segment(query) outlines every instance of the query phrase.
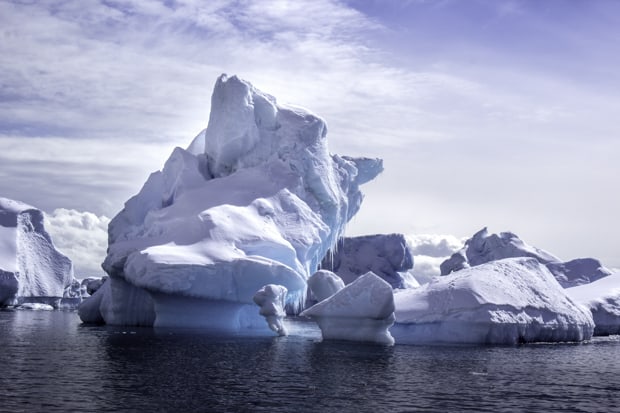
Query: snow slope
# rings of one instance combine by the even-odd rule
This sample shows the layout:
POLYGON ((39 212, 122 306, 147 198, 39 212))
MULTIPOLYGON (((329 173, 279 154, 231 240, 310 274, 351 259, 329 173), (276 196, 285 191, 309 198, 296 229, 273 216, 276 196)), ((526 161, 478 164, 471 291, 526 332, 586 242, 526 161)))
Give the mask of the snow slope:
POLYGON ((0 305, 13 304, 18 299, 32 297, 63 297, 64 290, 71 285, 73 278, 73 268, 70 259, 56 250, 51 239, 44 226, 44 217, 41 211, 27 204, 5 198, 0 198, 0 305))
POLYGON ((242 315, 256 310, 252 298, 261 287, 268 284, 283 285, 288 291, 288 306, 298 307, 303 303, 307 278, 312 274, 327 251, 343 233, 345 225, 359 209, 363 197, 358 186, 377 176, 382 170, 382 160, 342 157, 328 153, 326 124, 322 119, 303 109, 278 105, 275 99, 235 76, 222 75, 217 81, 213 93, 208 127, 196 137, 187 150, 176 148, 161 171, 151 174, 139 193, 127 201, 123 210, 110 222, 108 254, 103 264, 112 281, 110 290, 135 289, 145 293, 134 303, 129 295, 114 295, 108 313, 101 314, 107 323, 132 324, 137 318, 124 315, 142 313, 138 318, 142 323, 152 318, 155 325, 208 325, 217 322, 217 309, 226 307, 231 320, 221 317, 220 328, 228 324, 237 326, 242 315), (214 317, 200 316, 199 312, 214 313, 214 317))
POLYGON ((567 294, 576 302, 581 304, 588 308, 592 313, 593 319, 595 324, 594 335, 603 335, 620 334, 620 272, 616 272, 609 276, 595 281, 591 283, 566 289, 567 294))
POLYGON ((561 285, 565 288, 588 283, 607 276, 612 273, 597 260, 592 258, 582 258, 564 262, 557 257, 545 251, 529 245, 524 242, 516 235, 510 232, 502 232, 498 234, 489 234, 486 226, 465 242, 464 247, 455 253, 441 264, 441 275, 446 275, 452 272, 500 259, 519 257, 529 257, 534 258, 549 269, 561 285))
POLYGON ((524 342, 554 342, 587 340, 592 336, 594 325, 591 314, 568 297, 566 293, 546 267, 533 258, 508 258, 487 263, 452 273, 446 276, 434 278, 431 282, 413 290, 397 290, 395 294, 396 322, 391 331, 397 344, 443 343, 479 343, 512 344, 524 342))
POLYGON ((378 234, 362 236, 341 238, 334 249, 328 253, 321 263, 321 267, 334 272, 348 285, 358 277, 370 271, 377 275, 387 282, 394 288, 404 288, 403 276, 398 272, 405 272, 413 268, 414 264, 413 259, 403 234, 378 234))

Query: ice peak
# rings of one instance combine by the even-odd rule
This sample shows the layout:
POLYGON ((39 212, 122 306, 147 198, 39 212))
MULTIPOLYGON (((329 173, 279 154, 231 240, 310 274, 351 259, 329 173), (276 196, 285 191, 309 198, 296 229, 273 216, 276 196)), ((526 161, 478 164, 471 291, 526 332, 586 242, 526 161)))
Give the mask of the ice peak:
MULTIPOLYGON (((294 306, 304 301, 307 279, 316 269, 327 251, 343 233, 346 224, 359 209, 363 198, 359 186, 379 174, 383 168, 381 159, 340 157, 329 153, 326 124, 321 118, 302 108, 279 105, 274 97, 260 91, 249 83, 235 76, 222 75, 217 79, 211 99, 211 111, 207 128, 196 137, 187 149, 176 148, 162 170, 152 174, 139 193, 126 202, 124 209, 109 223, 109 249, 103 266, 111 279, 110 289, 118 302, 111 303, 114 314, 100 314, 107 322, 134 324, 139 314, 141 320, 155 319, 156 325, 171 325, 179 322, 174 309, 177 302, 210 308, 210 303, 220 300, 235 304, 229 315, 234 318, 242 306, 251 304, 253 296, 261 287, 270 284, 280 285, 288 289, 287 304, 294 306), (146 298, 141 309, 131 297, 136 294, 146 298)), ((187 318, 187 322, 212 323, 208 320, 187 318)))

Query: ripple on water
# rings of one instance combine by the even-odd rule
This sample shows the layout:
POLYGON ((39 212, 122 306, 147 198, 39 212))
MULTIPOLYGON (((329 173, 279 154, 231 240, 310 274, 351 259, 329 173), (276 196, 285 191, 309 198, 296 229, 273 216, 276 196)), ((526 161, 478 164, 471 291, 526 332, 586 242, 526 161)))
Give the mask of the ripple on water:
POLYGON ((620 377, 619 364, 620 336, 597 338, 586 344, 530 345, 514 347, 465 346, 401 346, 387 347, 361 343, 321 342, 319 330, 311 322, 289 321, 290 337, 218 337, 198 331, 80 325, 75 312, 0 312, 0 398, 5 411, 201 411, 329 412, 424 411, 466 411, 487 412, 510 411, 611 411, 619 405, 620 377))

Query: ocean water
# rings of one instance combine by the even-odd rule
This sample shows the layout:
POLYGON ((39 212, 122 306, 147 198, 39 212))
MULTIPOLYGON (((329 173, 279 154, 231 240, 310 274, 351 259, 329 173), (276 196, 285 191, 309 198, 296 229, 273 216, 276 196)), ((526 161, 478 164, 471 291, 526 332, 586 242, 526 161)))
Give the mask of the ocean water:
POLYGON ((423 411, 452 412, 609 412, 620 411, 620 336, 602 338, 583 344, 500 346, 382 346, 342 342, 320 342, 320 331, 310 322, 290 321, 291 336, 286 337, 218 337, 199 331, 81 325, 75 311, 0 311, 0 412, 142 411, 267 412, 396 412, 423 411))

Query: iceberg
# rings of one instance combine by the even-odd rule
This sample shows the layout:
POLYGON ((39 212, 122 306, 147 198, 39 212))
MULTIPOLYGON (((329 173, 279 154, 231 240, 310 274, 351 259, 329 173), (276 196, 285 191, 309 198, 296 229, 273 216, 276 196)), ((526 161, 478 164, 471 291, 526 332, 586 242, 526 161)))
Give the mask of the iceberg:
POLYGON ((344 237, 338 240, 336 247, 327 254, 321 264, 321 268, 333 271, 343 280, 345 284, 349 284, 359 277, 370 271, 377 275, 387 282, 394 288, 404 288, 403 272, 406 272, 414 267, 413 258, 403 234, 377 234, 354 237, 344 237))
POLYGON ((587 310, 573 301, 547 268, 535 258, 507 258, 464 269, 442 277, 438 277, 417 289, 409 290, 398 290, 395 294, 395 312, 396 322, 391 330, 397 344, 458 343, 514 344, 532 342, 561 342, 589 340, 595 327, 592 316, 587 310))
POLYGON ((263 287, 254 295, 253 300, 260 308, 259 314, 264 316, 270 329, 282 336, 286 336, 287 332, 283 322, 286 313, 284 309, 287 292, 286 288, 282 286, 270 284, 263 287))
MULTIPOLYGON (((322 119, 304 109, 278 104, 275 98, 258 90, 249 83, 234 76, 223 75, 218 78, 213 92, 208 126, 194 140, 187 149, 175 148, 162 170, 151 174, 139 193, 126 202, 123 210, 110 222, 108 255, 102 265, 110 278, 89 300, 99 300, 99 309, 84 310, 85 321, 101 316, 106 323, 169 326, 187 325, 241 329, 259 322, 264 325, 253 303, 253 295, 262 287, 269 284, 281 285, 288 290, 287 307, 296 312, 305 300, 306 280, 316 269, 328 250, 342 234, 346 224, 359 210, 363 197, 358 186, 375 178, 383 169, 381 159, 355 158, 330 154, 327 145, 327 127, 322 119)), ((89 309, 95 304, 84 302, 89 309)))
POLYGON ((388 330, 394 322, 394 297, 392 287, 384 280, 371 272, 368 272, 343 288, 330 297, 303 311, 300 315, 315 320, 321 329, 323 339, 334 340, 362 341, 388 345, 394 345, 394 339, 388 330))
POLYGON ((506 258, 525 257, 533 258, 548 268, 562 286, 566 288, 589 283, 609 275, 611 271, 602 266, 598 260, 591 258, 582 258, 564 262, 557 257, 543 250, 529 245, 524 242, 516 235, 510 232, 502 232, 498 234, 489 234, 486 226, 466 241, 464 247, 455 253, 440 265, 441 275, 446 275, 450 273, 489 262, 506 258))
POLYGON ((584 306, 590 310, 592 314, 595 326, 594 331, 594 336, 600 336, 620 334, 620 272, 616 272, 609 276, 595 281, 589 284, 581 285, 566 289, 566 293, 576 302, 584 306))
POLYGON ((64 296, 65 289, 70 288, 74 280, 72 263, 70 259, 56 250, 50 236, 45 228, 43 212, 22 202, 0 197, 0 306, 17 304, 35 298, 48 299, 51 303, 64 296))
POLYGON ((345 287, 343 280, 337 275, 330 271, 324 270, 319 270, 312 275, 308 280, 308 285, 312 298, 318 302, 325 300, 345 287))

